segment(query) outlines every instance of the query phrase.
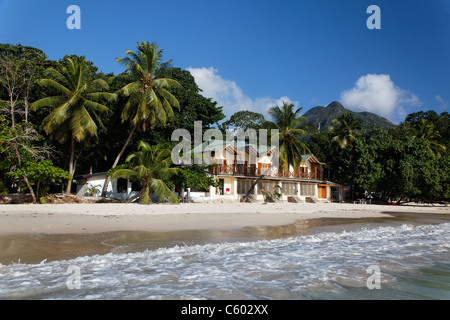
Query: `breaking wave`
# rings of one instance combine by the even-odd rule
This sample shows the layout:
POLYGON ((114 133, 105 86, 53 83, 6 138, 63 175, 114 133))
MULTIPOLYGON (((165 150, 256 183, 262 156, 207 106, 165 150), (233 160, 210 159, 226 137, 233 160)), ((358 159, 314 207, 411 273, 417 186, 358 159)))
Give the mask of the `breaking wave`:
MULTIPOLYGON (((324 233, 273 240, 182 246, 122 254, 111 253, 103 255, 86 256, 64 261, 43 262, 39 264, 13 264, 0 267, 0 299, 281 299, 388 298, 397 297, 418 298, 420 293, 411 293, 411 282, 406 286, 398 288, 405 274, 417 275, 420 269, 443 264, 449 279, 450 271, 446 266, 450 260, 450 222, 436 225, 404 225, 397 227, 380 227, 340 233, 324 233), (380 268, 381 290, 371 290, 367 289, 368 267, 376 265, 380 268), (70 286, 75 281, 79 285, 79 289, 70 286), (74 267, 79 273, 73 273, 74 267)), ((433 294, 449 299, 450 281, 447 289, 445 282, 433 294)))

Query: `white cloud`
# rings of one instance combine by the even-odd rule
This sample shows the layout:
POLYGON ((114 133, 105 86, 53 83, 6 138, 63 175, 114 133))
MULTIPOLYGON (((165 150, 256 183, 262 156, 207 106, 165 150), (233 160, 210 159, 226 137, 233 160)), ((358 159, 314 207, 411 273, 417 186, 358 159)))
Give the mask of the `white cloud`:
POLYGON ((218 106, 223 106, 223 111, 228 118, 234 113, 241 110, 248 110, 261 113, 268 119, 267 112, 271 106, 281 105, 283 101, 287 103, 292 103, 297 107, 299 103, 297 101, 293 101, 288 97, 284 96, 279 98, 265 97, 257 98, 253 99, 243 93, 242 89, 234 81, 225 79, 220 76, 217 69, 211 67, 207 68, 204 67, 200 68, 186 68, 193 76, 197 84, 202 91, 202 95, 206 97, 211 98, 218 103, 218 106))
POLYGON ((359 78, 352 89, 345 91, 341 93, 341 101, 344 106, 354 111, 368 111, 385 117, 395 121, 404 117, 406 113, 404 107, 413 106, 418 106, 420 102, 417 96, 396 86, 391 79, 389 75, 385 74, 367 74, 359 78))
POLYGON ((435 98, 436 100, 440 102, 440 106, 439 107, 440 109, 444 109, 444 110, 448 108, 448 104, 447 103, 440 95, 436 95, 435 98))

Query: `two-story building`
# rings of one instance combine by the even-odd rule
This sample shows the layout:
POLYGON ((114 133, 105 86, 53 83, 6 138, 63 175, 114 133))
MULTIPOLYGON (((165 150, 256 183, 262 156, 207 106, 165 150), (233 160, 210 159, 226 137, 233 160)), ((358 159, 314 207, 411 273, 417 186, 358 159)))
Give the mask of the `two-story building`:
POLYGON ((202 153, 204 164, 209 164, 208 173, 216 178, 219 182, 219 187, 211 190, 209 196, 213 198, 228 198, 238 201, 249 191, 260 176, 264 176, 253 188, 251 193, 256 200, 263 200, 263 190, 272 194, 275 190, 281 191, 283 201, 291 197, 295 197, 300 200, 307 201, 343 201, 343 186, 323 180, 323 163, 312 154, 303 154, 296 168, 290 167, 289 171, 280 170, 273 160, 276 151, 276 147, 259 146, 243 142, 225 143, 221 141, 212 140, 205 142, 193 149, 194 156, 202 153))

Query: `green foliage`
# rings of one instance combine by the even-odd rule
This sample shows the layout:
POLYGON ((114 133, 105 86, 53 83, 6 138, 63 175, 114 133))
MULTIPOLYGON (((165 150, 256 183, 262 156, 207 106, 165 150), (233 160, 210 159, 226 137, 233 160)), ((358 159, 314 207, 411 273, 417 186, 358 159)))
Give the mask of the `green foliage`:
POLYGON ((98 125, 102 126, 100 115, 108 111, 108 107, 100 103, 104 101, 111 101, 115 99, 115 95, 108 92, 109 88, 108 84, 102 79, 93 79, 89 66, 84 57, 75 57, 77 58, 66 57, 63 61, 60 70, 52 68, 46 69, 45 75, 48 77, 37 81, 43 86, 58 94, 46 97, 34 102, 31 106, 33 110, 37 110, 42 107, 52 107, 52 111, 43 121, 41 126, 44 131, 61 144, 72 138, 79 142, 86 140, 89 137, 96 137, 98 125))
POLYGON ((289 166, 291 165, 295 168, 301 161, 301 155, 310 152, 309 149, 300 139, 311 131, 311 126, 302 123, 306 122, 306 118, 300 116, 302 108, 301 107, 294 111, 294 106, 295 105, 283 102, 283 107, 276 106, 272 107, 269 112, 273 119, 273 122, 267 121, 264 123, 264 127, 268 129, 278 129, 279 149, 280 168, 285 171, 289 171, 289 166))
MULTIPOLYGON (((351 186, 352 191, 377 193, 380 199, 386 200, 389 198, 398 200, 415 199, 424 199, 428 201, 449 200, 449 156, 438 156, 430 150, 429 143, 426 138, 411 134, 411 129, 406 126, 401 126, 390 131, 375 129, 358 138, 347 148, 330 154, 326 160, 336 182, 351 186)), ((332 140, 332 136, 322 133, 313 136, 313 150, 322 147, 327 148, 327 138, 332 140)))
POLYGON ((0 196, 2 196, 7 195, 9 191, 5 185, 3 181, 0 180, 0 196))
POLYGON ((125 164, 118 165, 114 168, 109 169, 107 172, 107 176, 112 176, 114 173, 115 172, 122 169, 130 169, 130 167, 129 163, 123 163, 125 164))
POLYGON ((353 141, 355 141, 357 137, 361 135, 360 131, 362 128, 362 121, 354 117, 352 113, 346 112, 333 120, 330 130, 333 135, 332 141, 338 143, 342 149, 349 147, 353 141))
POLYGON ((102 186, 100 185, 96 185, 94 186, 90 186, 87 191, 88 191, 89 196, 95 196, 100 190, 101 192, 101 188, 102 186))
POLYGON ((262 126, 266 120, 262 114, 246 110, 242 110, 235 113, 231 116, 229 120, 225 121, 222 125, 223 129, 233 128, 238 129, 245 131, 249 129, 259 130, 262 126))
POLYGON ((70 173, 60 168, 53 166, 52 162, 48 160, 44 160, 37 162, 27 162, 23 165, 8 173, 8 175, 18 178, 26 174, 31 184, 35 184, 40 181, 46 180, 50 182, 54 182, 58 180, 65 179, 72 179, 70 173))
POLYGON ((420 136, 427 140, 432 151, 435 152, 438 157, 442 154, 448 154, 450 146, 450 115, 448 112, 444 112, 439 115, 434 111, 431 110, 427 111, 422 111, 409 114, 401 125, 402 129, 411 130, 413 135, 420 136))
POLYGON ((161 69, 166 67, 170 62, 162 63, 162 51, 156 43, 143 42, 138 43, 136 52, 129 50, 126 51, 126 57, 117 59, 117 62, 121 64, 125 67, 127 72, 124 76, 129 82, 118 92, 129 98, 122 111, 122 121, 126 121, 130 118, 133 125, 139 125, 144 132, 148 128, 154 128, 157 120, 166 123, 167 119, 173 117, 173 107, 179 108, 179 101, 167 90, 181 86, 176 80, 165 78, 156 78, 155 74, 161 69))
MULTIPOLYGON (((132 137, 125 152, 139 147, 139 151, 128 157, 126 164, 109 171, 111 176, 127 175, 143 186, 141 201, 148 202, 150 193, 156 192, 164 199, 173 199, 170 190, 177 186, 206 190, 209 185, 216 185, 216 181, 205 174, 203 167, 181 168, 177 173, 170 166, 169 155, 163 146, 144 145, 140 140, 161 144, 168 141, 174 129, 183 128, 193 132, 194 121, 202 121, 204 130, 224 119, 222 108, 209 98, 203 97, 193 77, 188 71, 170 66, 170 62, 162 62, 162 50, 154 43, 140 42, 135 52, 128 50, 124 58, 117 59, 125 68, 125 72, 117 76, 101 73, 93 63, 69 54, 59 61, 48 60, 44 52, 38 49, 20 45, 0 44, 0 59, 4 62, 0 80, 0 107, 9 120, 0 114, 0 193, 12 188, 12 181, 18 178, 22 184, 26 177, 37 190, 41 181, 57 181, 71 177, 68 172, 58 168, 74 162, 70 152, 72 136, 83 144, 77 144, 77 172, 85 172, 92 167, 93 171, 106 171, 124 145, 131 127, 141 128, 132 137), (29 102, 35 102, 28 119, 18 110, 29 102), (8 87, 13 82, 15 86, 16 102, 11 108, 8 87), (35 132, 39 125, 48 136, 42 137, 35 132), (51 146, 51 155, 41 151, 51 146), (51 158, 54 162, 46 162, 41 160, 51 158), (116 100, 112 92, 120 93, 116 100), (54 145, 51 139, 61 143, 54 145)), ((328 180, 351 186, 352 191, 376 193, 382 199, 423 199, 434 201, 450 199, 450 157, 450 117, 447 112, 421 111, 408 115, 403 123, 397 127, 385 119, 366 112, 358 113, 351 112, 353 120, 345 114, 346 109, 339 102, 332 102, 326 107, 312 108, 300 118, 301 108, 295 110, 292 105, 284 104, 271 109, 272 122, 265 122, 261 114, 248 111, 237 112, 221 126, 241 129, 276 128, 280 130, 280 162, 282 169, 299 162, 301 154, 311 152, 326 164, 324 173, 328 180), (308 132, 305 117, 320 130, 312 135, 308 147, 300 141, 308 132), (372 123, 390 130, 370 129, 372 123), (327 130, 333 120, 340 115, 334 122, 333 133, 327 130)), ((47 184, 42 184, 37 196, 44 194, 47 184)))
POLYGON ((11 159, 7 154, 7 150, 9 147, 9 142, 12 138, 13 137, 10 132, 9 128, 8 123, 4 116, 0 114, 0 170, 8 169, 11 164, 11 159))
POLYGON ((282 195, 281 191, 281 187, 279 185, 275 185, 274 188, 273 193, 271 193, 267 191, 264 189, 261 190, 262 193, 264 198, 264 202, 271 203, 281 200, 282 195))
POLYGON ((171 163, 171 154, 170 150, 161 145, 156 145, 152 146, 142 140, 138 145, 139 151, 129 155, 126 160, 130 165, 130 169, 119 169, 114 171, 111 176, 112 179, 124 178, 139 182, 142 188, 138 195, 142 204, 152 204, 151 195, 154 194, 162 201, 167 200, 172 203, 178 203, 178 200, 173 192, 171 191, 166 182, 177 173, 178 169, 170 167, 171 163))
POLYGON ((17 179, 26 176, 28 180, 31 185, 36 187, 36 193, 41 203, 44 203, 43 200, 48 191, 48 186, 44 186, 43 188, 39 188, 41 181, 54 182, 66 179, 72 180, 72 175, 68 172, 60 168, 53 166, 52 162, 48 160, 42 160, 38 162, 31 162, 29 161, 20 166, 16 167, 16 169, 6 174, 17 179))
MULTIPOLYGON (((69 170, 72 175, 75 171, 74 164, 75 141, 88 143, 90 138, 97 138, 98 126, 104 128, 100 115, 109 111, 108 107, 101 103, 116 100, 116 95, 108 92, 109 86, 105 80, 99 78, 94 80, 91 67, 84 57, 70 57, 66 56, 58 69, 52 68, 47 69, 45 73, 47 78, 41 79, 37 82, 55 94, 51 96, 47 96, 34 102, 31 107, 34 111, 44 107, 50 107, 51 111, 42 122, 41 127, 50 138, 62 144, 67 141, 71 141, 69 164, 69 170)), ((71 180, 69 181, 66 192, 68 195, 71 191, 71 180)))
POLYGON ((175 185, 181 188, 190 188, 195 189, 201 191, 208 191, 210 185, 211 186, 218 187, 219 185, 218 181, 212 177, 206 174, 204 167, 195 165, 188 167, 179 169, 178 174, 174 177, 173 181, 174 185, 175 185))

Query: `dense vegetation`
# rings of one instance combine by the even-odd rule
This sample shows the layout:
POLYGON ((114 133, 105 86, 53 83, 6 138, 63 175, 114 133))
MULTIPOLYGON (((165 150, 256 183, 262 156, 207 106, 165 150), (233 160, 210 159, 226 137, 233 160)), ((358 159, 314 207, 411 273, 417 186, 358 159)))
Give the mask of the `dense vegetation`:
MULTIPOLYGON (((326 164, 325 176, 328 180, 337 182, 350 187, 351 196, 355 198, 363 197, 369 194, 376 199, 399 201, 414 200, 431 201, 450 200, 450 160, 449 153, 450 117, 446 111, 440 115, 433 111, 421 112, 411 114, 397 127, 388 130, 374 127, 370 131, 363 132, 359 129, 340 131, 346 127, 341 123, 346 120, 344 116, 338 117, 332 130, 319 132, 314 134, 310 146, 311 151, 326 164)), ((360 128, 362 124, 353 122, 353 125, 360 128)))
MULTIPOLYGON (((450 197, 449 160, 450 118, 447 112, 441 114, 431 111, 410 114, 399 126, 392 126, 380 117, 371 115, 373 127, 369 127, 364 114, 348 112, 336 102, 323 109, 335 112, 332 117, 328 115, 326 121, 306 119, 293 105, 274 106, 270 113, 273 121, 266 121, 262 114, 249 111, 239 111, 225 121, 222 109, 216 102, 204 97, 191 74, 162 59, 162 50, 154 43, 141 42, 135 51, 129 50, 118 61, 124 68, 124 72, 118 75, 103 73, 91 62, 71 54, 58 61, 49 60, 42 50, 20 45, 0 44, 0 185, 0 195, 15 192, 30 193, 36 203, 48 192, 71 192, 71 181, 74 176, 91 172, 110 172, 114 179, 122 175, 140 182, 142 199, 150 203, 150 194, 155 193, 172 201, 176 201, 168 191, 189 186, 203 190, 216 182, 205 174, 202 167, 180 168, 174 170, 168 162, 167 152, 173 145, 169 140, 174 129, 185 128, 193 133, 194 121, 202 121, 203 130, 216 126, 223 131, 239 128, 244 130, 276 127, 280 129, 281 165, 286 167, 299 161, 301 153, 312 152, 325 164, 324 177, 328 180, 349 186, 351 197, 357 198, 370 195, 383 201, 390 199, 397 201, 416 199, 428 201, 448 201, 450 197), (305 124, 308 120, 316 129, 311 132, 305 124), (310 137, 308 141, 300 139, 307 131, 310 137)), ((317 111, 312 108, 309 115, 317 111)))
MULTIPOLYGON (((20 45, 0 44, 0 107, 2 112, 0 116, 0 193, 26 192, 31 194, 34 202, 38 202, 44 191, 72 193, 71 182, 74 176, 91 172, 106 172, 121 164, 126 165, 126 157, 139 149, 145 143, 152 145, 163 145, 167 150, 171 149, 170 138, 172 131, 177 128, 193 129, 194 121, 201 120, 205 130, 225 117, 215 102, 202 96, 191 74, 187 71, 171 66, 170 61, 162 61, 162 50, 155 43, 139 42, 135 51, 127 50, 124 57, 116 61, 125 67, 124 72, 118 75, 101 73, 94 64, 83 57, 69 55, 58 61, 49 60, 42 50, 20 45)), ((183 187, 188 180, 195 180, 198 187, 203 185, 211 179, 196 168, 182 170, 164 183, 168 186, 175 187, 175 182, 183 187)), ((148 176, 139 183, 148 190, 148 176)))

